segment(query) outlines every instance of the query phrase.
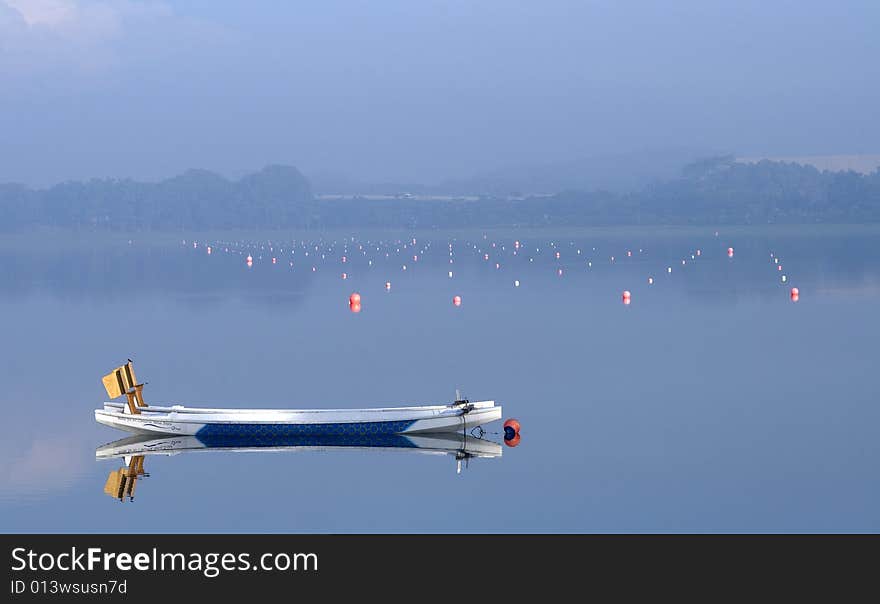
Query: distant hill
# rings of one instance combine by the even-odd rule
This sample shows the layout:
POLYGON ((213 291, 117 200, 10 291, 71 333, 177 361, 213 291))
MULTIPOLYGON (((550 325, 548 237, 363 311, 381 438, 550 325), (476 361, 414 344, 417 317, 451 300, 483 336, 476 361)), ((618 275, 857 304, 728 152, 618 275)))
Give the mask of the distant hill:
POLYGON ((830 171, 834 172, 851 171, 864 174, 868 174, 880 168, 880 154, 857 154, 855 155, 824 155, 802 156, 781 156, 771 157, 767 156, 755 157, 738 157, 735 161, 743 163, 756 163, 762 161, 793 163, 806 166, 812 166, 821 171, 830 171))
POLYGON ((810 165, 767 161, 744 163, 729 155, 692 161, 672 177, 626 192, 574 189, 546 195, 477 195, 427 199, 410 196, 367 198, 363 195, 317 200, 307 179, 294 167, 272 166, 234 182, 207 171, 193 170, 158 183, 145 183, 128 180, 98 180, 64 183, 42 191, 13 184, 0 185, 0 230, 7 231, 46 226, 80 229, 143 230, 182 230, 272 228, 445 228, 519 226, 523 227, 633 224, 764 224, 769 223, 880 222, 880 169, 870 173, 821 171, 810 165))
POLYGON ((309 182, 296 168, 284 166, 271 166, 237 181, 230 181, 207 170, 191 170, 169 179, 155 183, 146 183, 123 179, 110 179, 63 183, 44 190, 32 190, 19 185, 0 185, 0 230, 32 226, 150 229, 255 228, 269 225, 286 226, 308 225, 313 218, 314 200, 309 182))
POLYGON ((479 194, 499 196, 544 194, 575 190, 592 191, 601 190, 619 193, 635 191, 653 183, 677 177, 684 166, 708 154, 705 150, 701 151, 690 149, 668 149, 653 151, 647 151, 595 156, 570 161, 517 165, 478 174, 468 178, 448 180, 440 184, 437 188, 450 194, 479 194))
POLYGON ((337 174, 319 173, 312 178, 314 190, 320 194, 394 195, 404 192, 421 195, 433 195, 515 197, 556 193, 560 191, 575 190, 593 191, 600 190, 622 193, 638 190, 650 184, 678 177, 683 166, 709 154, 710 152, 690 149, 666 149, 661 150, 602 155, 567 161, 514 165, 430 184, 384 182, 380 183, 363 182, 337 174))
POLYGON ((867 174, 850 171, 821 171, 810 165, 763 160, 755 163, 742 163, 729 156, 701 160, 685 167, 681 178, 658 184, 626 198, 626 205, 638 209, 642 219, 649 222, 724 223, 813 223, 832 222, 851 223, 880 221, 880 169, 867 174))

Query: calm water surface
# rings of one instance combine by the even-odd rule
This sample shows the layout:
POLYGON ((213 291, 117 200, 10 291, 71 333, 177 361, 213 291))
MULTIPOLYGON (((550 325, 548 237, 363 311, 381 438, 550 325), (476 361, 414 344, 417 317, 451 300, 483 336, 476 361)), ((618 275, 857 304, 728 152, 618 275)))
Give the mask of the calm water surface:
POLYGON ((753 231, 613 231, 558 234, 516 231, 463 237, 444 233, 410 236, 373 234, 345 242, 342 235, 317 235, 292 243, 253 238, 223 243, 184 235, 168 245, 135 240, 67 245, 42 238, 8 240, 0 248, 0 406, 0 531, 346 531, 361 532, 534 531, 877 531, 880 527, 880 415, 877 384, 880 286, 879 233, 835 229, 825 235, 814 228, 753 231), (325 448, 283 452, 186 452, 171 456, 147 456, 133 502, 121 502, 103 493, 108 473, 123 466, 123 459, 96 460, 96 448, 126 435, 96 424, 91 411, 105 398, 99 377, 130 356, 152 402, 263 407, 350 407, 450 401, 457 388, 472 399, 494 399, 523 424, 521 444, 494 458, 473 459, 457 474, 454 456, 394 451, 325 448), (347 296, 357 290, 363 298, 361 313, 350 313, 347 296), (796 304, 788 296, 791 285, 801 290, 796 304), (622 304, 622 290, 632 291, 631 304, 622 304))

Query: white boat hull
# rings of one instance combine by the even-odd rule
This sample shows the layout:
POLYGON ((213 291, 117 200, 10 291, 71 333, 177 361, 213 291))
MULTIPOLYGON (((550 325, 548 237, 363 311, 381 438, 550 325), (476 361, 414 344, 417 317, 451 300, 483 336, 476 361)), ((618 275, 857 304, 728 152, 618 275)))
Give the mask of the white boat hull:
POLYGON ((281 438, 257 442, 235 438, 219 440, 211 438, 201 439, 195 436, 135 435, 103 445, 95 451, 96 459, 128 458, 138 455, 172 456, 188 452, 269 452, 352 451, 415 452, 429 454, 450 454, 462 457, 494 458, 502 456, 502 446, 494 441, 468 436, 457 432, 440 434, 380 435, 373 436, 343 437, 338 436, 281 438))
POLYGON ((127 414, 125 404, 108 402, 94 412, 96 421, 102 424, 136 434, 167 434, 213 438, 231 437, 270 438, 293 436, 332 436, 388 434, 434 433, 467 430, 502 418, 502 408, 490 400, 463 404, 368 409, 331 409, 299 410, 186 408, 180 405, 143 407, 140 414, 127 414))

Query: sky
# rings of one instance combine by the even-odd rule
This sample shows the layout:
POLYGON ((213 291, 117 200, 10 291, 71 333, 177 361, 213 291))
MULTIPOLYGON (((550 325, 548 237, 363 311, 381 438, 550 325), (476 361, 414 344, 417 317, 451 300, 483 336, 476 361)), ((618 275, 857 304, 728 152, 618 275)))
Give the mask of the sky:
POLYGON ((201 0, 0 0, 0 180, 43 186, 66 180, 99 177, 165 178, 190 168, 205 168, 234 178, 274 163, 295 165, 307 174, 337 174, 366 181, 435 182, 514 165, 547 164, 597 156, 673 148, 713 149, 748 156, 880 153, 880 35, 880 4, 876 0, 831 2, 811 0, 543 1, 491 0, 302 0, 298 2, 201 0))

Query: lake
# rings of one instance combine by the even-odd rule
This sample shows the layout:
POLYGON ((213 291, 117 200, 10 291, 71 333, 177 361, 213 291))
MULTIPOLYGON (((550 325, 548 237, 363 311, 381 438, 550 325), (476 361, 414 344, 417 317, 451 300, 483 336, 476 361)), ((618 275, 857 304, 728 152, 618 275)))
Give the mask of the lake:
POLYGON ((41 234, 0 238, 0 313, 4 346, 0 350, 0 528, 5 532, 177 531, 344 532, 873 532, 880 529, 878 354, 880 283, 880 229, 868 227, 769 227, 685 228, 380 233, 266 233, 82 236, 41 234), (145 455, 132 502, 104 493, 108 474, 127 463, 123 458, 96 459, 96 449, 128 435, 94 423, 93 411, 106 397, 99 378, 128 358, 133 359, 148 403, 253 407, 359 407, 452 401, 457 389, 472 400, 494 399, 523 426, 518 447, 503 446, 500 422, 485 427, 499 454, 463 460, 460 474, 454 452, 377 447, 305 447, 276 451, 178 451, 176 455, 145 455), (360 313, 348 308, 352 291, 363 298, 360 313))

